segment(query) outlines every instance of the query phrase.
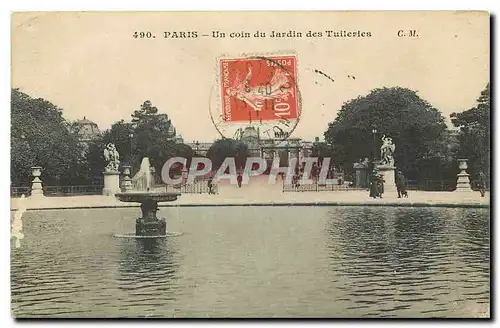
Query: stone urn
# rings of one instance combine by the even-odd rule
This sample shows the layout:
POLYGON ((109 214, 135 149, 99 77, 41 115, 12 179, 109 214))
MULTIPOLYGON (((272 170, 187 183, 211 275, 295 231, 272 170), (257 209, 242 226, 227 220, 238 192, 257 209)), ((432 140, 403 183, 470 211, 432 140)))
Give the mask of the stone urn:
POLYGON ((457 174, 457 183, 455 191, 462 192, 471 192, 472 190, 470 183, 469 175, 466 171, 468 167, 467 163, 468 159, 457 159, 458 165, 459 170, 460 168, 460 172, 461 173, 457 174))
POLYGON ((36 178, 38 178, 42 175, 41 174, 42 167, 36 166, 32 167, 31 166, 32 171, 32 175, 36 178))

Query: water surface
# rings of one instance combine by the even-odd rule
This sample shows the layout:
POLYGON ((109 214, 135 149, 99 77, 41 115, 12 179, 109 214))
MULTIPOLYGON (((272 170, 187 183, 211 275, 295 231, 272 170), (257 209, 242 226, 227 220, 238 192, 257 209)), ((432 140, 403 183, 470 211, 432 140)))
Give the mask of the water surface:
POLYGON ((169 231, 183 232, 181 236, 156 241, 116 238, 112 235, 133 232, 139 208, 42 211, 27 211, 23 217, 23 231, 25 235, 20 248, 11 248, 12 313, 17 317, 308 317, 489 317, 489 211, 484 209, 357 207, 197 207, 193 208, 162 208, 159 213, 167 218, 169 231))

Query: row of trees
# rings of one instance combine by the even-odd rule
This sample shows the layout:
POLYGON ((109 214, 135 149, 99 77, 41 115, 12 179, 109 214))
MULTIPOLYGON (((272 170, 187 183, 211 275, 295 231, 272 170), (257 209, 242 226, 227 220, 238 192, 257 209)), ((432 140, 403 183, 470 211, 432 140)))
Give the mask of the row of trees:
MULTIPOLYGON (((354 99, 343 104, 334 121, 330 123, 324 135, 326 143, 315 143, 312 155, 316 157, 332 157, 336 165, 348 172, 352 170, 352 164, 366 157, 373 158, 373 152, 380 147, 380 139, 383 134, 392 137, 396 145, 395 157, 396 165, 410 179, 455 179, 457 171, 456 158, 469 158, 469 172, 476 174, 482 169, 489 178, 490 160, 490 88, 489 83, 479 96, 477 106, 451 115, 452 124, 460 129, 455 133, 450 133, 440 112, 418 96, 417 92, 404 88, 386 88, 376 89, 366 96, 354 99), (373 130, 378 132, 373 145, 373 130)), ((79 140, 78 132, 72 124, 64 119, 61 109, 44 99, 35 99, 13 88, 11 98, 11 185, 29 185, 32 178, 30 167, 37 165, 43 167, 45 185, 71 185, 99 183, 104 167, 103 148, 108 143, 114 143, 121 156, 122 163, 130 164, 135 172, 143 157, 149 157, 158 174, 167 159, 177 155, 189 159, 195 154, 189 145, 175 142, 172 136, 172 122, 147 100, 140 108, 132 113, 130 121, 121 120, 115 123, 95 140, 84 146, 79 140)), ((242 142, 231 139, 222 139, 215 142, 206 154, 212 161, 214 168, 218 168, 226 157, 235 157, 237 168, 243 168, 249 150, 242 142)))
MULTIPOLYGON (((448 130, 441 112, 419 96, 416 91, 399 87, 375 89, 366 96, 356 98, 343 104, 334 121, 330 123, 325 134, 325 143, 315 143, 311 155, 315 157, 331 157, 335 167, 349 173, 354 163, 366 157, 372 159, 378 156, 382 135, 391 136, 396 145, 395 158, 396 166, 405 173, 408 179, 417 180, 448 180, 455 179, 458 172, 457 158, 469 158, 469 172, 475 176, 482 170, 489 178, 490 160, 490 87, 489 82, 477 100, 477 106, 459 113, 451 113, 452 124, 459 129, 455 131, 448 130)), ((236 157, 237 167, 242 166, 248 153, 245 145, 235 140, 227 139, 216 142, 208 154, 217 169, 225 157, 236 157)))
POLYGON ((400 87, 375 89, 366 96, 354 99, 343 104, 334 121, 330 123, 324 135, 327 146, 321 151, 333 157, 336 163, 349 173, 352 169, 352 164, 366 157, 371 159, 379 154, 373 154, 380 148, 380 140, 383 135, 391 136, 396 145, 395 156, 396 166, 403 171, 409 179, 427 179, 438 180, 455 178, 458 171, 456 158, 469 158, 470 172, 477 174, 481 169, 489 175, 490 142, 490 92, 488 84, 479 97, 477 106, 460 113, 453 113, 451 117, 452 123, 461 130, 456 134, 447 130, 444 118, 440 112, 426 101, 420 98, 415 91, 400 87))
MULTIPOLYGON (((176 156, 187 158, 189 166, 194 153, 191 147, 183 143, 177 143, 173 137, 175 133, 170 119, 159 111, 150 101, 145 101, 140 108, 132 113, 130 121, 120 120, 92 141, 84 143, 79 141, 79 126, 64 119, 62 109, 44 99, 35 99, 13 88, 11 108, 11 185, 16 186, 29 185, 32 179, 30 167, 35 166, 43 166, 43 180, 46 185, 81 185, 102 183, 102 174, 105 164, 103 153, 104 147, 109 143, 114 143, 120 155, 121 164, 132 165, 132 172, 138 171, 142 158, 148 156, 159 177, 163 165, 167 159, 176 156)), ((207 156, 212 160, 214 168, 218 168, 226 157, 236 157, 237 167, 243 167, 248 153, 248 148, 241 142, 231 139, 222 139, 215 142, 209 150, 207 156)))
POLYGON ((113 124, 111 128, 103 133, 94 140, 84 143, 79 141, 78 125, 65 120, 61 108, 41 98, 35 99, 17 89, 12 89, 11 94, 11 185, 29 185, 32 179, 30 167, 35 166, 43 166, 43 177, 45 185, 77 185, 97 183, 101 180, 104 167, 103 149, 107 143, 114 143, 121 156, 122 163, 138 167, 143 157, 150 157, 155 168, 160 171, 165 160, 173 156, 192 157, 193 151, 188 145, 176 143, 172 138, 171 121, 164 115, 158 113, 158 109, 152 105, 150 101, 146 101, 139 110, 134 111, 130 123, 122 120, 113 124))

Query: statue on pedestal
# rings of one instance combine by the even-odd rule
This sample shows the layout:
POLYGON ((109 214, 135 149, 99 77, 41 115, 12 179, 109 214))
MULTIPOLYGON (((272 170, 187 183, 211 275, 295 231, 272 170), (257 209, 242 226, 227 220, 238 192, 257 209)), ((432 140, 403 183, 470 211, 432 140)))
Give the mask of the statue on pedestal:
POLYGON ((395 145, 390 137, 385 137, 387 136, 383 135, 382 140, 382 145, 380 149, 381 153, 381 164, 383 165, 394 166, 394 159, 393 155, 395 150, 395 145))
POLYGON ((104 156, 106 161, 105 172, 118 172, 119 164, 120 164, 119 155, 114 144, 110 143, 109 142, 104 150, 104 156))

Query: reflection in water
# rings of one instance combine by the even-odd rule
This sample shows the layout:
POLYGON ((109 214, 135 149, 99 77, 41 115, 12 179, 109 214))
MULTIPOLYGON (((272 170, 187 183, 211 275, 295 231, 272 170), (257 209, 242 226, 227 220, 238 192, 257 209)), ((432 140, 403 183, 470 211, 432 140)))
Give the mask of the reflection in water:
POLYGON ((117 281, 118 288, 126 293, 119 305, 120 310, 126 311, 129 307, 140 307, 141 316, 164 316, 166 313, 159 310, 158 306, 163 306, 174 301, 178 292, 176 272, 179 266, 178 261, 174 252, 174 241, 168 239, 121 239, 120 252, 120 258, 117 281))
POLYGON ((172 242, 160 238, 156 239, 119 239, 123 241, 120 246, 120 274, 126 275, 132 273, 139 277, 146 276, 151 272, 161 272, 160 277, 172 278, 178 265, 175 261, 172 242))
POLYGON ((432 316, 437 315, 451 307, 457 307, 457 302, 471 301, 487 302, 489 298, 489 290, 484 281, 489 278, 488 264, 484 259, 489 258, 488 247, 485 239, 489 234, 485 227, 489 224, 483 215, 461 212, 451 217, 445 209, 417 208, 410 209, 396 208, 357 208, 332 211, 332 218, 327 222, 328 246, 330 252, 331 266, 335 276, 339 274, 347 278, 348 282, 338 287, 346 292, 346 299, 350 299, 355 305, 350 308, 359 311, 367 308, 366 315, 383 316, 391 316, 418 312, 432 316), (471 283, 479 272, 487 274, 476 281, 474 298, 464 292, 456 292, 462 288, 469 288, 471 283), (459 241, 457 236, 465 231, 473 231, 472 243, 459 241), (474 269, 464 275, 464 263, 458 263, 471 261, 474 269), (419 309, 420 302, 427 302, 433 309, 419 309))
POLYGON ((479 261, 485 263, 489 263, 490 255, 490 251, 489 247, 490 241, 490 229, 489 220, 484 220, 484 216, 486 215, 490 217, 489 213, 483 209, 456 209, 457 213, 455 217, 460 218, 467 217, 467 220, 461 220, 459 218, 457 223, 462 231, 462 236, 467 242, 466 244, 460 243, 457 244, 458 251, 458 256, 468 265, 473 265, 479 261), (470 249, 473 251, 471 255, 470 249))
POLYGON ((412 214, 412 210, 397 208, 386 208, 382 211, 377 208, 345 208, 334 211, 334 218, 328 222, 327 231, 334 239, 331 247, 341 249, 344 256, 354 258, 364 258, 368 260, 398 263, 408 257, 420 256, 426 252, 433 251, 439 238, 443 235, 442 231, 444 226, 442 218, 436 216, 428 209, 420 209, 412 214))
POLYGON ((264 316, 405 317, 470 317, 487 316, 489 301, 489 210, 428 208, 352 207, 256 207, 243 209, 236 207, 193 208, 179 208, 179 217, 169 216, 169 225, 175 231, 185 232, 180 236, 155 240, 114 238, 112 234, 131 230, 138 209, 108 209, 57 211, 29 211, 25 214, 23 247, 11 249, 11 271, 12 313, 18 317, 136 317, 140 316, 183 317, 260 317, 264 316))
MULTIPOLYGON (((429 208, 407 209, 397 208, 393 208, 392 211, 388 211, 387 215, 390 219, 388 224, 392 224, 394 233, 392 241, 394 244, 393 254, 398 257, 398 260, 408 259, 423 256, 440 252, 438 242, 443 242, 446 238, 446 234, 443 233, 444 224, 443 217, 439 215, 435 215, 435 211, 429 208)), ((422 267, 421 270, 426 269, 422 267)))

